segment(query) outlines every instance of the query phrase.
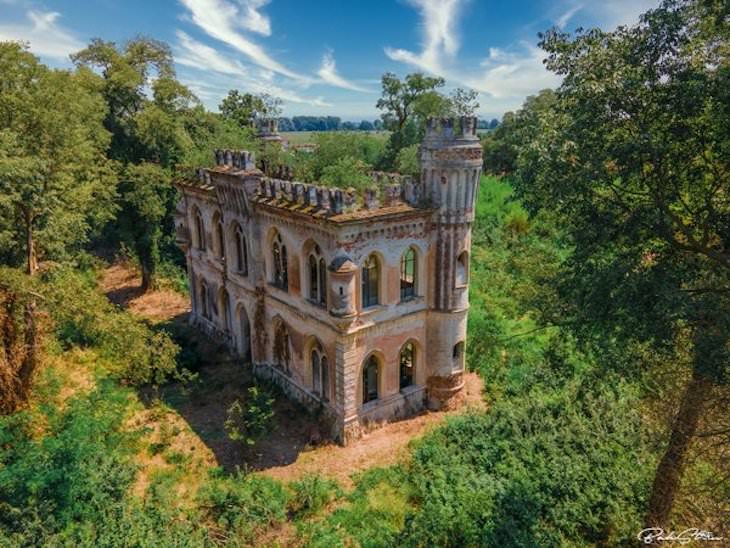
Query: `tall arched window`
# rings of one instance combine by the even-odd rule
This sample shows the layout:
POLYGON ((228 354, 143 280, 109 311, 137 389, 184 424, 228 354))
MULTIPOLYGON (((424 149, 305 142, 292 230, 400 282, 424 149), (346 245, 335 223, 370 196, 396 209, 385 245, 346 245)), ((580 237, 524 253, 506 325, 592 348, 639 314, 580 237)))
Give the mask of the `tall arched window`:
POLYGON ((312 392, 319 396, 326 401, 329 399, 329 378, 328 361, 323 352, 321 345, 317 342, 312 349, 310 356, 312 372, 312 392))
POLYGON ((316 349, 313 350, 311 355, 313 387, 313 392, 319 395, 321 390, 321 378, 320 361, 320 357, 319 353, 316 349))
POLYGON ((402 348, 400 354, 400 389, 403 389, 413 384, 415 376, 414 374, 415 370, 415 345, 411 342, 407 342, 402 348))
POLYGON ((327 299, 326 272, 326 265, 324 260, 321 255, 321 251, 318 245, 315 245, 309 257, 308 263, 309 273, 309 297, 311 301, 322 306, 326 306, 327 299))
POLYGON ((210 317, 209 297, 208 292, 208 288, 207 284, 204 280, 200 282, 200 312, 204 318, 209 319, 210 317))
POLYGON ((230 301, 228 292, 224 288, 221 292, 220 300, 221 322, 221 327, 226 331, 224 332, 230 333, 231 329, 230 301))
POLYGON ((204 223, 201 212, 196 208, 194 213, 195 227, 195 231, 197 248, 201 250, 205 250, 205 232, 204 223))
POLYGON ((275 331, 273 353, 275 365, 289 374, 290 370, 290 338, 285 324, 281 321, 277 323, 275 331))
POLYGON ((378 383, 379 365, 378 360, 375 355, 371 355, 368 359, 363 368, 362 387, 363 385, 363 404, 378 399, 378 383))
POLYGON ((328 402, 329 398, 329 376, 328 361, 326 356, 321 356, 321 373, 322 395, 322 399, 328 402))
POLYGON ((248 256, 246 240, 244 236, 243 231, 240 225, 236 224, 234 231, 234 238, 236 254, 236 260, 235 267, 238 272, 244 275, 248 275, 248 256))
POLYGON ((467 285, 468 281, 468 273, 469 269, 468 260, 468 253, 464 250, 458 257, 456 265, 455 282, 456 287, 467 285))
POLYGON ((380 271, 379 264, 376 254, 371 254, 365 262, 361 270, 361 287, 362 307, 364 308, 379 305, 379 281, 380 271))
POLYGON ((284 290, 288 290, 287 253, 286 247, 283 243, 280 234, 276 233, 272 246, 274 277, 273 281, 274 285, 284 290))
POLYGON ((400 292, 401 300, 407 300, 414 297, 416 294, 417 270, 416 257, 416 250, 411 246, 401 257, 400 274, 400 292))
POLYGON ((219 259, 225 259, 225 241, 223 224, 220 219, 215 226, 216 234, 217 252, 219 259))
POLYGON ((318 302, 319 298, 319 287, 318 264, 316 257, 313 254, 309 256, 309 298, 313 301, 318 302))

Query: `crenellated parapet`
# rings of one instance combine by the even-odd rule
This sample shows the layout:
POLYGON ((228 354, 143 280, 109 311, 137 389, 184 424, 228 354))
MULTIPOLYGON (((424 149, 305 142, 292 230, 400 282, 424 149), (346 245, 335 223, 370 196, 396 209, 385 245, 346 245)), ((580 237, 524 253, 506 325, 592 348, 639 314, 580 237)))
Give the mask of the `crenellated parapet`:
POLYGON ((441 141, 468 140, 478 140, 477 127, 477 118, 473 116, 461 116, 450 118, 429 118, 427 121, 425 137, 424 141, 441 141))
POLYGON ((260 179, 257 195, 268 202, 273 203, 281 202, 288 207, 298 206, 313 213, 319 212, 335 214, 357 210, 376 210, 406 204, 415 207, 421 207, 424 194, 421 185, 409 177, 386 173, 378 172, 372 174, 374 183, 372 187, 359 190, 338 188, 268 177, 264 177, 260 179))
POLYGON ((226 167, 242 170, 252 170, 256 168, 254 153, 243 150, 218 149, 214 151, 216 166, 221 167, 226 167))

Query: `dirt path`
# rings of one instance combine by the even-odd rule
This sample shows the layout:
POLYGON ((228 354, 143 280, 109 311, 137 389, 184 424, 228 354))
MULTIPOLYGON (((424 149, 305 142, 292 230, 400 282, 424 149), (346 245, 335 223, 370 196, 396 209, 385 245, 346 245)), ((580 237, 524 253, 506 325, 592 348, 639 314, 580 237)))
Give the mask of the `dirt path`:
POLYGON ((352 475, 373 467, 382 467, 406 460, 409 454, 408 447, 411 441, 423 435, 445 421, 446 417, 466 412, 468 410, 480 410, 486 407, 482 395, 484 386, 481 379, 476 373, 468 373, 465 378, 467 395, 465 405, 456 411, 435 413, 430 412, 405 420, 388 424, 367 434, 361 439, 346 447, 330 444, 319 447, 300 453, 296 461, 283 466, 269 468, 259 473, 284 481, 295 480, 309 474, 316 474, 333 478, 346 488, 352 488, 352 475))
POLYGON ((190 312, 190 304, 188 299, 179 293, 168 289, 164 289, 143 294, 140 289, 141 279, 134 267, 126 263, 116 263, 104 269, 99 286, 112 302, 135 313, 157 321, 171 320, 190 312))
MULTIPOLYGON (((412 418, 388 424, 367 434, 360 440, 346 447, 330 443, 313 448, 306 446, 308 426, 313 419, 307 417, 287 400, 276 402, 276 424, 272 425, 272 434, 258 443, 255 449, 259 456, 245 458, 235 444, 229 441, 222 429, 226 408, 234 399, 245 397, 245 387, 251 377, 235 359, 211 351, 201 372, 201 387, 188 396, 172 394, 170 400, 177 416, 190 425, 187 432, 208 447, 210 462, 231 469, 246 462, 260 473, 284 481, 292 481, 309 474, 316 474, 336 479, 344 488, 352 487, 352 475, 373 467, 390 465, 407 459, 409 443, 444 422, 447 416, 463 413, 470 409, 485 409, 481 377, 474 373, 466 374, 466 404, 453 412, 427 412, 412 418)), ((139 289, 140 277, 130 265, 115 264, 105 269, 101 281, 101 288, 113 302, 135 313, 157 321, 183 320, 190 309, 188 300, 184 296, 169 290, 154 291, 142 295, 139 289)))

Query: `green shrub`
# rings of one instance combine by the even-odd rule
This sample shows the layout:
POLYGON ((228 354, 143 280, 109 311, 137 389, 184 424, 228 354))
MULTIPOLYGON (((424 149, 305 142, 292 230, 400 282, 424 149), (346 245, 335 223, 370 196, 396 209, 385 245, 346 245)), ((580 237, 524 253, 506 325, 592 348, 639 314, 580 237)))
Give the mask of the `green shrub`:
POLYGON ((281 483, 266 477, 238 473, 230 477, 220 477, 214 474, 200 490, 198 494, 198 503, 204 511, 207 518, 219 528, 229 532, 241 541, 250 541, 256 533, 270 526, 283 522, 286 518, 288 498, 286 491, 281 483))
POLYGON ((42 289, 50 313, 56 323, 56 335, 64 346, 78 345, 96 348, 105 361, 109 374, 135 387, 146 384, 162 385, 169 377, 179 373, 176 360, 180 349, 165 331, 153 329, 144 321, 124 311, 118 309, 102 294, 95 289, 95 281, 91 275, 78 273, 67 269, 56 269, 47 274, 42 289))
POLYGON ((313 475, 307 475, 300 480, 292 482, 290 485, 293 495, 289 507, 292 513, 296 515, 305 517, 316 513, 336 498, 342 494, 336 481, 313 475))
POLYGON ((271 391, 263 385, 256 384, 247 389, 247 397, 243 404, 237 399, 227 410, 227 417, 224 426, 229 438, 234 441, 241 441, 248 445, 253 445, 268 429, 274 414, 273 406, 275 399, 271 391))

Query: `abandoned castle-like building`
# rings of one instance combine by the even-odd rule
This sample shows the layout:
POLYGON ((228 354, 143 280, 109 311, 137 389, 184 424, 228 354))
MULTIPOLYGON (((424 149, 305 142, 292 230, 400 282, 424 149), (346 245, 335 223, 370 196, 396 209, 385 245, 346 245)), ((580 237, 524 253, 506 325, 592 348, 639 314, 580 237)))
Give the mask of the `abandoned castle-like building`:
POLYGON ((374 188, 363 193, 269 178, 256 168, 252 153, 217 150, 215 168, 199 169, 196 178, 177 182, 183 194, 176 215, 177 241, 186 253, 192 298, 192 322, 223 340, 242 357, 242 364, 251 363, 257 376, 271 378, 290 395, 310 407, 321 409, 332 418, 333 435, 344 444, 358 436, 368 424, 404 417, 428 407, 435 410, 456 405, 462 395, 467 314, 471 233, 483 155, 473 117, 430 120, 420 151, 420 181, 389 174, 374 174, 374 188))

